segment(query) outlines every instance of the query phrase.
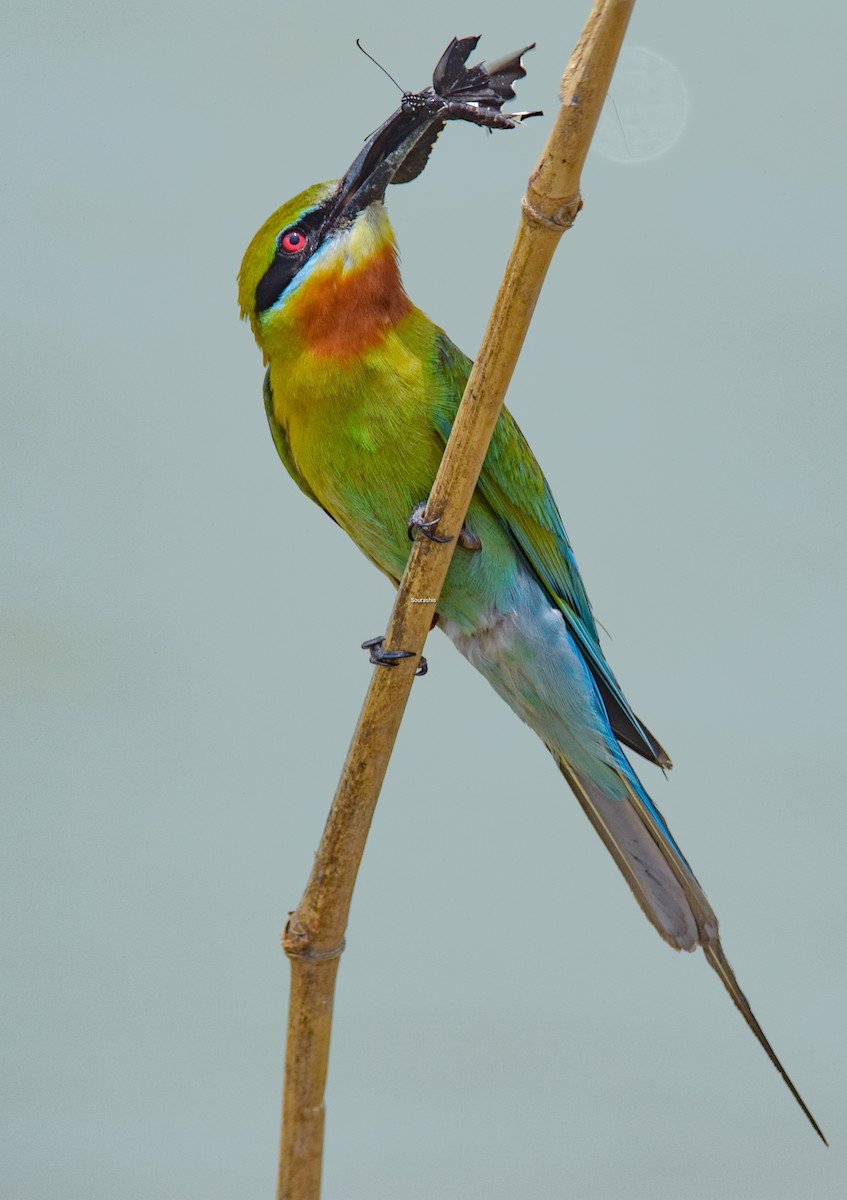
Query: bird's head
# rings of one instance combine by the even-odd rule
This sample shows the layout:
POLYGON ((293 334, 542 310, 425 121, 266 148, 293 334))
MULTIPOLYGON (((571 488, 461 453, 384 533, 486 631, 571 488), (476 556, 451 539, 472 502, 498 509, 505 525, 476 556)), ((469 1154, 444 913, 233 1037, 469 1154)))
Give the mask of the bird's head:
POLYGON ((419 93, 404 93, 400 108, 366 140, 360 152, 340 182, 315 185, 292 199, 267 220, 248 247, 239 276, 241 315, 249 320, 266 362, 277 354, 286 356, 305 348, 322 355, 350 358, 379 343, 386 331, 412 308, 399 280, 393 235, 382 204, 388 183, 409 182, 422 172, 436 138, 447 120, 460 119, 491 128, 506 129, 537 113, 502 113, 502 104, 515 95, 512 85, 526 74, 522 61, 523 50, 490 64, 464 65, 479 37, 453 38, 435 68, 432 85, 419 93))
POLYGON ((308 349, 335 357, 353 356, 382 339, 386 330, 411 307, 400 282, 393 232, 380 197, 360 207, 339 207, 339 182, 318 184, 305 190, 271 215, 251 241, 239 272, 239 300, 243 317, 247 318, 267 362, 275 352, 308 349))
POLYGON ((420 141, 426 139, 432 125, 418 115, 414 120, 384 126, 371 137, 341 180, 314 185, 290 200, 270 216, 249 244, 239 274, 239 301, 243 318, 248 319, 267 362, 277 351, 298 346, 341 357, 351 356, 376 343, 411 307, 399 277, 393 233, 383 205, 385 191, 420 141))

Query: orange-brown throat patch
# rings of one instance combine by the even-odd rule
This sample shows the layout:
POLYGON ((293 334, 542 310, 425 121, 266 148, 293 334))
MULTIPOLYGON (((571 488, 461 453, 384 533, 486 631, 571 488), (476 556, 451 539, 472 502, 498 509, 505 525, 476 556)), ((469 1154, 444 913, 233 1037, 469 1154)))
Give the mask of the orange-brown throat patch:
POLYGON ((292 306, 298 335, 313 352, 323 356, 340 358, 358 355, 380 343, 388 331, 410 311, 412 306, 403 288, 393 246, 386 246, 361 266, 346 273, 316 274, 314 278, 305 282, 292 306))

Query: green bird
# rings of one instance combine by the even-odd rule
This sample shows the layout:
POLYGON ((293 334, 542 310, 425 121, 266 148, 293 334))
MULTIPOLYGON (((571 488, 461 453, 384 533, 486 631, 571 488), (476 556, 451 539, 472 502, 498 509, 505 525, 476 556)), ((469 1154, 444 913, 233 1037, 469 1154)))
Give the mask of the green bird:
MULTIPOLYGON (((421 518, 472 363, 408 297, 401 282, 394 236, 383 202, 387 185, 418 173, 440 127, 433 119, 416 118, 418 104, 373 134, 342 180, 315 184, 271 214, 248 246, 239 275, 239 301, 267 365, 263 395, 271 434, 282 462, 299 488, 333 518, 376 566, 397 584, 406 566, 411 535, 440 536, 421 518)), ((512 415, 502 410, 437 607, 437 625, 545 744, 651 923, 673 948, 691 951, 699 946, 818 1134, 824 1136, 764 1035, 722 950, 716 916, 691 868, 621 748, 625 746, 663 769, 672 764, 660 744, 633 712, 604 656, 592 611, 563 523, 544 475, 512 415)), ((395 660, 373 644, 372 660, 390 666, 395 660)))

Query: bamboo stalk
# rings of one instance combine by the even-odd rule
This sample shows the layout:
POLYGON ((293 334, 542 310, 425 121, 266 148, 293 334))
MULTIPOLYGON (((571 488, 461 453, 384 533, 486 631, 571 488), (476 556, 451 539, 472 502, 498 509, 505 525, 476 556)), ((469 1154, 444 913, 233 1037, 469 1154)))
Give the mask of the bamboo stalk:
MULTIPOLYGON (((426 517, 439 517, 439 535, 455 535, 447 544, 419 538, 414 541, 388 625, 384 647, 422 652, 435 606, 413 602, 422 597, 439 597, 456 543, 550 261, 562 233, 571 225, 580 207, 580 176, 635 0, 596 0, 562 80, 561 105, 548 141, 528 184, 515 243, 428 502, 426 517)), ((390 669, 375 669, 347 756, 306 890, 283 935, 283 945, 292 965, 277 1200, 319 1200, 323 1145, 324 1101, 335 980, 355 881, 378 797, 411 688, 417 658, 409 658, 390 669)))

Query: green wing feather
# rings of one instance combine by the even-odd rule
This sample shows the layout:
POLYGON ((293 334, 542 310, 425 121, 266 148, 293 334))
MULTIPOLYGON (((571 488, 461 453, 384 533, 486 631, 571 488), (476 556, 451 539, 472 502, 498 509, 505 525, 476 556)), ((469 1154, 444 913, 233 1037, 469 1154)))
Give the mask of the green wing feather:
MULTIPOLYGON (((559 608, 582 649, 603 698, 614 733, 625 745, 664 767, 672 765, 666 753, 632 711, 601 650, 596 624, 568 537, 546 479, 530 447, 510 413, 504 408, 497 423, 477 487, 513 536, 554 602, 559 608)), ((440 331, 436 343, 437 356, 436 373, 442 384, 434 411, 434 422, 439 433, 446 443, 472 365, 470 360, 440 331)))
POLYGON ((263 395, 267 418, 273 440, 280 458, 292 478, 299 488, 315 503, 331 516, 329 512, 322 504, 301 473, 292 455, 287 433, 284 426, 279 422, 274 412, 273 395, 270 379, 270 368, 265 373, 263 385, 263 395))

